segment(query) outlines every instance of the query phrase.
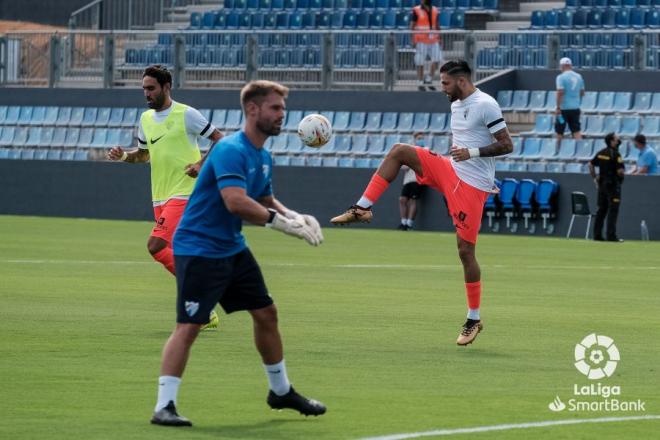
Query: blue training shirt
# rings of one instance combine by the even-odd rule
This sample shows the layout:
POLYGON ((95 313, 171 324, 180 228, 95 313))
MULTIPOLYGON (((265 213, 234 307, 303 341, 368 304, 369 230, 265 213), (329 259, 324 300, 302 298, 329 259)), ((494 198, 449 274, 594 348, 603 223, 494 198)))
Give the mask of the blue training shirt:
POLYGON ((256 148, 242 130, 222 139, 216 144, 203 165, 173 239, 173 250, 175 255, 200 256, 211 258, 222 258, 237 254, 246 248, 245 238, 241 232, 242 220, 228 211, 220 194, 221 189, 229 187, 240 187, 245 189, 248 196, 255 199, 272 194, 272 159, 270 153, 263 148, 256 148))
POLYGON ((584 81, 581 75, 571 70, 567 70, 556 77, 556 86, 557 90, 563 90, 564 93, 562 101, 560 104, 560 109, 565 110, 580 109, 581 99, 580 92, 585 88, 584 81))
POLYGON ((637 164, 638 169, 642 167, 647 167, 647 175, 654 175, 658 173, 658 160, 655 152, 652 148, 647 146, 642 150, 640 150, 638 159, 637 164))

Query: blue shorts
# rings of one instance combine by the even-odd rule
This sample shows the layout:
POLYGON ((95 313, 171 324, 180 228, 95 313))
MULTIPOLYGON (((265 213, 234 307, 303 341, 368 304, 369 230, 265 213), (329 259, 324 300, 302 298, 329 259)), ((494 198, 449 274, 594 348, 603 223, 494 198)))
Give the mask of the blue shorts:
POLYGON ((219 303, 226 313, 242 310, 253 310, 263 308, 274 303, 268 292, 261 271, 251 252, 247 248, 232 256, 218 259, 195 256, 175 256, 175 265, 177 285, 177 323, 208 324, 210 311, 219 303))

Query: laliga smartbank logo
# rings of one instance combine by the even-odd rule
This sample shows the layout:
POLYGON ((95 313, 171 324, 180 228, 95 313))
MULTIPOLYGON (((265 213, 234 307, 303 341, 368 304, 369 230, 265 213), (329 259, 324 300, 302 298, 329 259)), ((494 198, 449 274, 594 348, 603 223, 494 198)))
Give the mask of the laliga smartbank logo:
POLYGON ((564 402, 558 394, 547 407, 554 412, 560 412, 566 410, 570 412, 623 412, 646 411, 645 402, 640 400, 623 400, 618 397, 622 395, 622 386, 598 382, 592 382, 611 377, 615 371, 620 360, 620 353, 612 338, 592 333, 584 338, 574 347, 575 368, 590 381, 585 384, 574 384, 572 391, 573 397, 564 402))

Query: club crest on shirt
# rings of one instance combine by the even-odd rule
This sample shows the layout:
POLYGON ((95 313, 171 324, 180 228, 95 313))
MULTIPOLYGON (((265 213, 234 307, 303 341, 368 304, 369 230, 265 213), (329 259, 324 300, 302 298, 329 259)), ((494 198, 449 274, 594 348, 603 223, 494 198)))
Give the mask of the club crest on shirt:
POLYGON ((262 165, 262 169, 264 177, 266 178, 268 177, 269 169, 270 168, 269 165, 262 165))
POLYGON ((469 109, 465 109, 463 116, 464 116, 464 119, 467 119, 469 111, 469 109))

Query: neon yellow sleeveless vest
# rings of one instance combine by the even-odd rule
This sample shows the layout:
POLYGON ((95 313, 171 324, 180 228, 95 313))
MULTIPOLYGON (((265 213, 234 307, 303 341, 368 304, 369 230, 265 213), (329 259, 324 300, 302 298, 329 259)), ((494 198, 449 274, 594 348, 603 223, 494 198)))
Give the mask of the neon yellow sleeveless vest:
POLYGON ((153 120, 154 110, 148 110, 141 115, 141 123, 149 151, 151 168, 152 201, 157 202, 164 202, 171 198, 189 196, 194 188, 195 180, 185 174, 184 169, 186 165, 199 161, 201 156, 198 146, 189 141, 185 126, 185 112, 188 106, 179 103, 173 102, 171 111, 164 121, 158 123, 153 120))

